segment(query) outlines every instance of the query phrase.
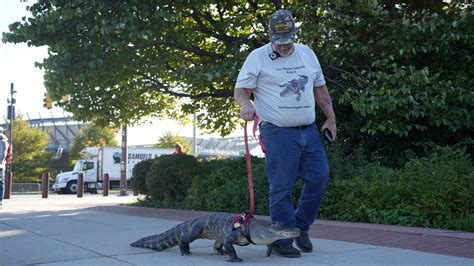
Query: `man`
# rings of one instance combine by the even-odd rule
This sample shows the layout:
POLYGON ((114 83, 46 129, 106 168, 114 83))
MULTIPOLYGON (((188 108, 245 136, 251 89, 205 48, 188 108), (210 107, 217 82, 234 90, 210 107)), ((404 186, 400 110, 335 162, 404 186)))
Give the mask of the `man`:
POLYGON ((0 207, 1 209, 4 192, 4 176, 6 164, 7 154, 7 150, 9 145, 8 143, 8 139, 3 133, 3 128, 0 127, 0 207))
POLYGON ((327 118, 320 130, 328 129, 331 133, 334 141, 337 133, 336 120, 331 101, 319 62, 315 54, 308 46, 295 43, 296 29, 294 19, 288 10, 280 10, 271 15, 269 22, 269 36, 271 42, 251 52, 247 58, 238 76, 235 88, 234 96, 241 108, 240 117, 247 121, 253 120, 256 113, 261 121, 259 127, 263 143, 266 149, 266 173, 269 180, 270 214, 273 221, 277 221, 290 228, 297 227, 301 232, 300 236, 295 240, 299 250, 293 247, 292 240, 279 240, 273 246, 273 251, 282 256, 289 257, 299 257, 301 252, 312 252, 313 248, 308 235, 309 226, 314 222, 327 186, 329 173, 327 160, 320 135, 315 124, 315 101, 319 106, 327 118), (304 185, 296 211, 291 198, 291 191, 298 176, 303 179, 304 185), (254 96, 254 105, 250 100, 252 92, 254 96))

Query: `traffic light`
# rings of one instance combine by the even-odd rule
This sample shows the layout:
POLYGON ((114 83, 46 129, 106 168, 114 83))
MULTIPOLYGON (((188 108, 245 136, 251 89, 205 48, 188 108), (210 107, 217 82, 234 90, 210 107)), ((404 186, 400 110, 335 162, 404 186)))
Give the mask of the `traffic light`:
POLYGON ((11 105, 7 106, 7 119, 10 120, 10 119, 15 117, 15 106, 11 105), (13 109, 13 114, 12 112, 13 109))
POLYGON ((43 103, 43 107, 49 110, 50 109, 52 108, 52 104, 53 104, 52 100, 48 98, 47 93, 44 93, 43 103))
POLYGON ((46 102, 47 104, 47 93, 44 93, 43 103, 43 107, 46 108, 47 106, 46 102))

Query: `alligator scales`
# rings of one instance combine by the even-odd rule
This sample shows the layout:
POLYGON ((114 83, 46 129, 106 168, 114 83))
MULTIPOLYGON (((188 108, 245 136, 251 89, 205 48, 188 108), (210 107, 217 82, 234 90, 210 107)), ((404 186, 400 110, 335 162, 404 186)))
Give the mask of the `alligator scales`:
POLYGON ((191 255, 189 244, 197 239, 206 239, 215 240, 213 248, 216 254, 229 256, 229 262, 242 262, 243 260, 238 257, 233 245, 246 245, 252 242, 258 245, 269 245, 267 255, 271 255, 271 249, 270 244, 279 239, 285 239, 299 237, 299 230, 285 228, 281 224, 252 218, 248 225, 248 231, 236 230, 232 224, 233 214, 221 213, 216 214, 210 214, 191 220, 186 221, 174 227, 163 233, 142 238, 131 244, 131 246, 152 249, 159 251, 177 246, 179 246, 182 255, 191 255))

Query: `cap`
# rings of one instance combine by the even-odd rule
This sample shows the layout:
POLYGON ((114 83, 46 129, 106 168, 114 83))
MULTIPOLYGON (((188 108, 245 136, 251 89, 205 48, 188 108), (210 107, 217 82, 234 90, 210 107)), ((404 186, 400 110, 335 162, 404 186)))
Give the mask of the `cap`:
POLYGON ((285 44, 294 42, 296 38, 296 29, 294 19, 291 13, 287 10, 278 10, 270 16, 269 21, 270 39, 273 44, 285 44))

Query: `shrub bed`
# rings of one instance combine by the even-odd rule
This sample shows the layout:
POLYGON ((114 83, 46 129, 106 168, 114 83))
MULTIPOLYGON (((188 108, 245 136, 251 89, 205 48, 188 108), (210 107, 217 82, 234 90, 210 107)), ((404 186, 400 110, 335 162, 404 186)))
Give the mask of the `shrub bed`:
MULTIPOLYGON (((348 156, 329 154, 332 174, 330 184, 320 211, 319 218, 332 220, 389 224, 474 231, 474 200, 472 194, 474 190, 474 167, 468 155, 461 151, 448 148, 435 150, 428 158, 413 159, 400 169, 393 169, 365 161, 360 164, 356 162, 343 163, 346 158, 354 159, 354 154, 348 156)), ((249 199, 245 161, 243 157, 239 159, 197 160, 189 158, 176 165, 176 159, 160 159, 152 165, 147 181, 150 197, 138 203, 143 206, 185 208, 189 209, 238 213, 249 209, 249 199), (160 167, 160 160, 165 160, 167 167, 160 167), (197 169, 205 174, 199 175, 197 169), (150 181, 151 175, 157 176, 150 181)), ((268 215, 268 186, 263 158, 252 158, 255 198, 255 214, 268 215)), ((298 181, 293 192, 294 203, 299 199, 302 182, 298 181)))
MULTIPOLYGON (((249 202, 248 181, 245 160, 244 158, 235 159, 217 160, 203 161, 203 167, 206 174, 202 179, 197 180, 191 187, 187 194, 185 201, 188 208, 199 210, 207 210, 237 213, 249 210, 249 202)), ((256 213, 267 213, 268 205, 267 196, 268 185, 265 173, 264 159, 252 158, 252 171, 254 179, 254 188, 256 213)))
POLYGON ((399 225, 474 231, 474 200, 472 192, 474 188, 474 168, 470 158, 461 151, 445 148, 434 152, 430 157, 411 160, 400 170, 395 170, 373 164, 365 165, 359 169, 359 174, 351 178, 333 179, 330 184, 319 216, 325 219, 399 225))
POLYGON ((146 183, 149 197, 153 200, 166 201, 182 201, 186 196, 187 191, 194 181, 194 179, 198 179, 202 174, 202 167, 195 157, 182 154, 184 155, 163 155, 154 159, 146 176, 146 183))
POLYGON ((134 167, 132 172, 131 185, 132 189, 137 192, 141 194, 147 195, 149 192, 148 193, 148 188, 146 182, 146 177, 154 161, 154 159, 150 159, 148 160, 144 160, 140 162, 137 163, 134 167))

